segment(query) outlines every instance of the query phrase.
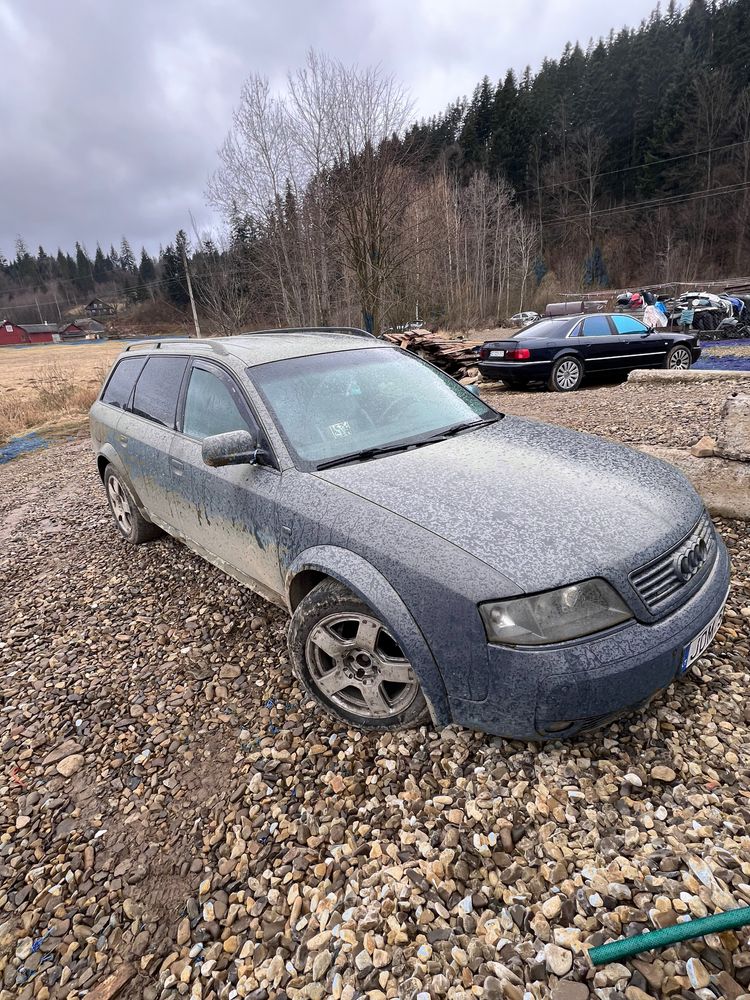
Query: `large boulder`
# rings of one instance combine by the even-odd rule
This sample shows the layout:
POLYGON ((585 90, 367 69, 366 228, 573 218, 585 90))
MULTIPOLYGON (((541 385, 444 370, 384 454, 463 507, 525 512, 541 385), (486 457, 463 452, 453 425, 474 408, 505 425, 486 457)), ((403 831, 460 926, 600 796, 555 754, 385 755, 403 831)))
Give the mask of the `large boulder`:
POLYGON ((696 458, 686 449, 642 445, 639 450, 670 463, 686 475, 704 501, 710 513, 719 516, 750 520, 750 462, 731 461, 716 457, 696 458))
POLYGON ((750 394, 742 394, 734 391, 727 399, 722 410, 719 431, 717 437, 717 453, 725 458, 746 462, 750 462, 750 394))

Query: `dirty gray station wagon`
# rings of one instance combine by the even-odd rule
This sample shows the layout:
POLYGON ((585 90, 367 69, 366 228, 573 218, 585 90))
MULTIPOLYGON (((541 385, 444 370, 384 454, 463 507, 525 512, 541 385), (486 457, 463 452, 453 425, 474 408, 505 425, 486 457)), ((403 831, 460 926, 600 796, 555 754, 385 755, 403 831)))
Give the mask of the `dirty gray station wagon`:
POLYGON ((728 554, 696 492, 674 467, 592 436, 496 412, 458 382, 410 354, 357 330, 274 330, 218 340, 161 341, 132 346, 118 358, 90 415, 95 459, 117 527, 126 540, 138 544, 165 530, 227 573, 291 613, 289 644, 294 669, 313 698, 347 723, 378 729, 451 722, 501 735, 542 741, 593 729, 626 710, 641 706, 685 672, 710 644, 719 626, 729 584, 728 554))

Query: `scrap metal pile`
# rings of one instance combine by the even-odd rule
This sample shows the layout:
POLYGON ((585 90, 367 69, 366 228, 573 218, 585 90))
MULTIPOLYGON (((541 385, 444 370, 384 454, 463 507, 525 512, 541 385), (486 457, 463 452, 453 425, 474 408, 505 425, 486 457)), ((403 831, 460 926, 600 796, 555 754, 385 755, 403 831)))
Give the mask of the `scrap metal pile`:
POLYGON ((383 335, 384 339, 429 361, 456 379, 471 381, 473 377, 478 377, 477 362, 477 350, 486 339, 449 339, 438 334, 434 334, 424 329, 391 330, 383 335))
POLYGON ((670 327, 674 329, 682 326, 700 332, 702 340, 718 341, 750 338, 750 285, 743 287, 731 288, 722 293, 716 293, 700 290, 689 290, 677 296, 667 293, 625 292, 617 295, 616 308, 620 311, 640 311, 648 304, 656 304, 666 314, 670 327))

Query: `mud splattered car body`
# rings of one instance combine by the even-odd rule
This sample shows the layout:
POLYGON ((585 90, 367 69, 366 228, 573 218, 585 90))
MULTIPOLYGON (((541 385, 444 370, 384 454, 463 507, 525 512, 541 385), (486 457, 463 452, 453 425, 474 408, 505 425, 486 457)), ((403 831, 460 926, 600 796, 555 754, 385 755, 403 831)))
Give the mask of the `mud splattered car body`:
POLYGON ((713 637, 727 596, 728 556, 696 493, 680 473, 665 464, 599 438, 496 413, 431 366, 363 333, 323 331, 256 334, 222 340, 151 343, 122 354, 90 413, 94 451, 118 524, 155 524, 240 581, 292 612, 292 660, 313 695, 347 721, 387 728, 431 718, 436 725, 452 723, 531 740, 573 735, 643 703, 678 677, 713 637), (208 378, 219 381, 243 418, 234 428, 208 378), (414 706, 403 708, 408 677, 414 684, 414 706), (113 477, 122 490, 123 507, 111 493, 113 477), (315 671, 304 661, 323 651, 315 671), (348 613, 356 623, 348 634, 342 623, 348 613))

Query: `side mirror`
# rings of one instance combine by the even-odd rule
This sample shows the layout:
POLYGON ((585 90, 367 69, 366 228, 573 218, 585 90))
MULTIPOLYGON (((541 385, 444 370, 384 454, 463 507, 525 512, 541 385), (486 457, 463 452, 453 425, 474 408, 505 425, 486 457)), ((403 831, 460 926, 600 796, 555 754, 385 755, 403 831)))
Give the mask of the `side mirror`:
POLYGON ((480 395, 478 387, 474 384, 464 386, 473 396, 479 397, 480 395))
POLYGON ((251 464, 257 464, 259 448, 258 443, 252 434, 245 430, 238 430, 206 437, 202 443, 202 458, 204 463, 210 467, 221 467, 230 465, 251 464))

